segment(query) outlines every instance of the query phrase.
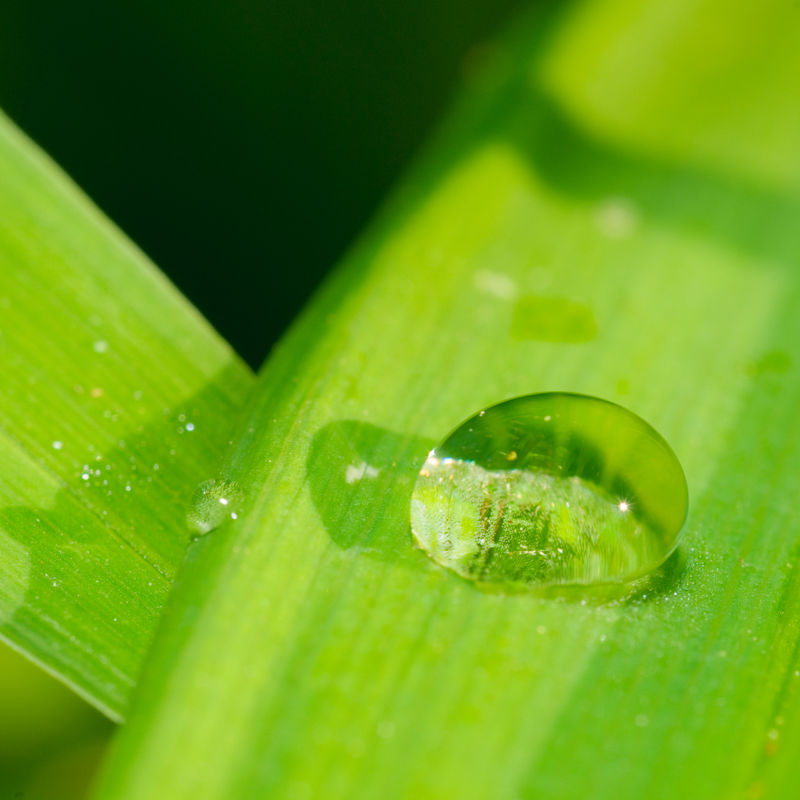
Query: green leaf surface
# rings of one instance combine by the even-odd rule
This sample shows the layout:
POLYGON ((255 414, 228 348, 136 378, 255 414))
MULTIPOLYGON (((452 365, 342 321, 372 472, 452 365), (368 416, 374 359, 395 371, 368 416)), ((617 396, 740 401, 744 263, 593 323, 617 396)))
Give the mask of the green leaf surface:
POLYGON ((507 42, 489 47, 490 59, 433 147, 392 204, 278 348, 263 372, 257 403, 223 472, 246 496, 241 515, 193 544, 137 695, 137 709, 116 747, 97 796, 108 800, 252 798, 718 798, 795 797, 800 740, 799 515, 795 499, 800 463, 800 279, 799 8, 781 2, 755 6, 708 0, 650 4, 593 0, 530 16, 507 42), (415 477, 430 447, 475 411, 511 396, 558 389, 619 401, 652 424, 671 444, 685 468, 692 501, 679 552, 644 587, 615 602, 598 602, 579 593, 556 598, 486 592, 437 565, 412 545, 408 510, 415 477))
POLYGON ((0 118, 0 536, 0 637, 50 670, 115 720, 123 715, 176 570, 188 542, 185 523, 186 505, 196 483, 211 475, 227 441, 227 428, 253 380, 248 371, 171 285, 9 121, 0 118))

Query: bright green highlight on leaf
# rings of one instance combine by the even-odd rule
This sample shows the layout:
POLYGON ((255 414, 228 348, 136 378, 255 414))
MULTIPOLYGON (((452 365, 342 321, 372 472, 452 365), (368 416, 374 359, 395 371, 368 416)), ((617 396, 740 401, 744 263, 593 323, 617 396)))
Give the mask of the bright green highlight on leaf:
POLYGON ((124 715, 145 652, 189 538, 184 524, 187 501, 195 485, 213 473, 226 440, 227 427, 252 382, 248 371, 164 277, 109 223, 51 162, 4 119, 0 119, 0 364, 0 465, 0 637, 50 670, 114 719, 124 715))
POLYGON ((516 398, 484 410, 464 422, 429 454, 419 473, 411 502, 411 529, 418 543, 435 561, 476 582, 500 589, 530 589, 563 584, 598 585, 627 582, 653 571, 673 551, 687 512, 687 487, 681 467, 668 445, 648 424, 618 405, 587 396, 561 393, 546 393, 516 398))

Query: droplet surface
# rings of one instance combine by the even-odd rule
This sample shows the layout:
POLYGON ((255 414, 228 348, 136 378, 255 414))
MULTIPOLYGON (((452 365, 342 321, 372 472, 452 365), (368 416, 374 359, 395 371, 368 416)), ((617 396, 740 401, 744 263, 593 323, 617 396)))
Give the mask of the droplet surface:
POLYGON ((435 562, 479 583, 517 591, 540 586, 620 584, 644 576, 660 565, 675 548, 688 510, 688 491, 682 467, 666 441, 645 421, 619 405, 593 397, 567 393, 548 393, 519 397, 485 409, 462 424, 428 455, 416 482, 411 505, 412 532, 417 542, 435 562))
POLYGON ((241 511, 242 491, 236 482, 212 479, 204 482, 195 490, 187 517, 187 521, 194 537, 198 538, 214 530, 227 522, 237 520, 241 511))

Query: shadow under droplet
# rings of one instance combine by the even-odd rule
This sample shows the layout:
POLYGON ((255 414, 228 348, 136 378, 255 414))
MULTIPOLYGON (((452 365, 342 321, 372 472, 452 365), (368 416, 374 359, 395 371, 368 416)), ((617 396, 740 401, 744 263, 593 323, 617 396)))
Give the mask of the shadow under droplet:
POLYGON ((312 500, 331 539, 341 550, 348 550, 399 566, 424 570, 441 570, 453 579, 490 594, 529 594, 536 597, 594 604, 636 601, 669 591, 677 585, 686 559, 677 549, 662 565, 650 574, 632 582, 596 585, 534 586, 513 590, 507 586, 485 585, 462 578, 438 565, 414 544, 410 524, 410 502, 419 470, 435 443, 429 439, 396 433, 370 424, 352 420, 341 420, 324 426, 313 436, 306 464, 306 472, 312 500))
POLYGON ((410 502, 417 474, 434 442, 420 437, 398 434, 370 424, 351 420, 342 420, 324 426, 313 437, 306 464, 306 469, 312 500, 333 542, 344 550, 355 549, 371 556, 396 564, 414 565, 420 568, 433 567, 425 555, 413 546, 410 528, 410 502))

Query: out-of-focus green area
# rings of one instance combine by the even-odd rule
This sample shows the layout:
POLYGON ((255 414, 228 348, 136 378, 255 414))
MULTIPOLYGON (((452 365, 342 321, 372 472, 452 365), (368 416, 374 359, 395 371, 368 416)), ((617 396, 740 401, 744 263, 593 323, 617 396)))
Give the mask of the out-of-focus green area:
POLYGON ((81 699, 34 664, 4 645, 0 645, 0 799, 21 798, 28 800, 76 800, 83 797, 114 726, 81 699))

